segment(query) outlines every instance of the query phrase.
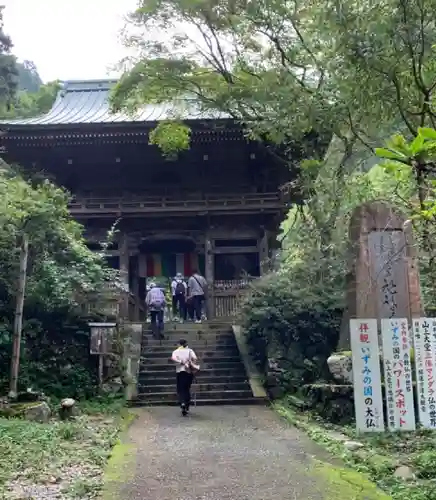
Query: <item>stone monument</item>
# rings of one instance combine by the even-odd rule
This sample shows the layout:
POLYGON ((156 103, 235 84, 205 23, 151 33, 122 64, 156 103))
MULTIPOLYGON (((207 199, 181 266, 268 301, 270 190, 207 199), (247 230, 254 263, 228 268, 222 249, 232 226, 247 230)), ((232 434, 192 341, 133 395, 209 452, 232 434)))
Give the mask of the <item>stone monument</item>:
POLYGON ((347 279, 347 310, 344 315, 338 350, 350 350, 349 319, 354 318, 392 318, 412 318, 422 316, 422 307, 416 249, 411 226, 394 208, 382 201, 375 201, 358 206, 352 214, 349 232, 351 246, 349 272, 347 279))

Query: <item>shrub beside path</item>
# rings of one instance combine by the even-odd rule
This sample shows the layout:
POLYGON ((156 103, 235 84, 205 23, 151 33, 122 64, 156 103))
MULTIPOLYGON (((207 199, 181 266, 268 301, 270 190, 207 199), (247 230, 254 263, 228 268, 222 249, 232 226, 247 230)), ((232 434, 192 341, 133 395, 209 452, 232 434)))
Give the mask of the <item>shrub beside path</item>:
POLYGON ((180 417, 177 408, 161 407, 141 409, 124 442, 116 447, 106 473, 106 482, 103 499, 148 500, 301 500, 383 500, 390 499, 359 473, 346 469, 300 431, 289 425, 271 410, 265 407, 196 407, 188 418, 180 417))

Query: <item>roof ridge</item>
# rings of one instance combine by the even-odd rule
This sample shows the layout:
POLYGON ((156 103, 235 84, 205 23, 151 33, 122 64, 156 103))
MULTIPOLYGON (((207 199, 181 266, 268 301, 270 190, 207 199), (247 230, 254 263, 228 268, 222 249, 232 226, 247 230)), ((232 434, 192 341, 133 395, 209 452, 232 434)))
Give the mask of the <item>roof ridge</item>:
POLYGON ((63 82, 62 87, 62 91, 66 92, 73 91, 106 91, 111 89, 119 80, 115 79, 96 79, 94 80, 68 80, 63 82))

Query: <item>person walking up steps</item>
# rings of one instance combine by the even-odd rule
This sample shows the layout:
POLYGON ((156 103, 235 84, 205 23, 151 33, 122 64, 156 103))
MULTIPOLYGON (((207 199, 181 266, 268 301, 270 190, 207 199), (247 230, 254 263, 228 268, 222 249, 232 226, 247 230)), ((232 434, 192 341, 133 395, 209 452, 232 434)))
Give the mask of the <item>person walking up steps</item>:
POLYGON ((205 278, 200 274, 199 274, 198 270, 194 270, 192 275, 188 281, 188 296, 192 303, 195 315, 195 323, 201 323, 202 315, 202 306, 206 299, 207 289, 207 282, 205 278))
POLYGON ((179 342, 179 346, 172 354, 171 358, 176 364, 176 378, 177 392, 180 406, 183 416, 187 415, 189 411, 191 400, 191 387, 195 373, 197 373, 199 369, 197 357, 194 351, 188 347, 188 342, 182 338, 179 342))
POLYGON ((151 327, 153 335, 157 338, 163 338, 164 336, 163 332, 164 326, 164 310, 166 303, 165 296, 162 290, 153 283, 150 284, 150 289, 146 296, 145 302, 149 313, 151 318, 151 327))
POLYGON ((185 282, 181 273, 177 273, 174 279, 171 284, 172 296, 172 305, 173 319, 175 319, 178 315, 180 322, 186 321, 187 316, 186 297, 187 290, 187 286, 185 282))

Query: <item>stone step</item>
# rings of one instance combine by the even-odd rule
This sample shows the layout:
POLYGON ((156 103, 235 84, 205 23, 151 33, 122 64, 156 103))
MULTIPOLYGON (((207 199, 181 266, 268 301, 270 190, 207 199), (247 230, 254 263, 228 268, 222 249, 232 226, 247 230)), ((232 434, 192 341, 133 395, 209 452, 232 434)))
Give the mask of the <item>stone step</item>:
MULTIPOLYGON (((207 371, 205 376, 204 372, 200 372, 196 380, 196 383, 205 384, 224 384, 248 382, 248 379, 245 373, 231 375, 227 375, 228 370, 224 370, 226 374, 210 375, 207 371)), ((157 374, 153 372, 140 372, 138 379, 140 384, 149 386, 158 385, 170 385, 175 383, 175 372, 165 375, 159 373, 157 374)))
MULTIPOLYGON (((247 381, 241 382, 219 383, 211 382, 213 383, 206 383, 202 380, 199 380, 192 385, 192 391, 198 392, 196 394, 205 393, 211 393, 227 391, 251 391, 250 385, 247 381)), ((139 382, 138 387, 138 392, 142 394, 161 393, 169 393, 174 392, 176 384, 176 378, 175 376, 170 384, 160 385, 151 385, 139 382)))
MULTIPOLYGON (((193 401, 210 400, 219 399, 217 400, 230 399, 237 399, 252 398, 253 396, 251 390, 235 390, 208 392, 197 392, 193 389, 191 394, 193 401)), ((139 393, 137 397, 147 403, 152 402, 157 402, 168 403, 172 401, 177 401, 177 395, 175 391, 169 392, 139 393)))
MULTIPOLYGON (((222 361, 217 360, 213 361, 209 361, 205 363, 200 363, 200 367, 202 371, 206 370, 221 369, 238 369, 245 370, 243 363, 240 360, 236 361, 222 361)), ((175 367, 173 362, 168 361, 167 363, 153 364, 155 363, 141 363, 141 371, 151 372, 170 371, 172 370, 175 371, 175 367)))
MULTIPOLYGON (((199 364, 217 363, 236 362, 241 362, 239 354, 230 355, 219 353, 211 353, 210 355, 200 356, 198 353, 199 364)), ((175 367, 175 364, 170 357, 169 353, 164 354, 157 356, 149 353, 145 356, 141 356, 141 361, 149 365, 162 364, 166 363, 170 364, 175 367)))
MULTIPOLYGON (((227 375, 231 377, 238 375, 242 375, 246 376, 245 368, 242 363, 233 363, 232 366, 222 366, 218 364, 211 367, 205 366, 200 366, 201 370, 198 376, 211 377, 221 377, 227 375)), ((174 365, 152 365, 153 369, 150 370, 148 366, 141 364, 139 371, 139 375, 162 377, 166 377, 176 373, 176 369, 174 365)))
POLYGON ((200 333, 195 334, 183 335, 178 336, 165 334, 163 339, 158 339, 151 336, 143 335, 143 344, 148 344, 161 341, 171 341, 178 344, 180 339, 185 339, 189 345, 198 341, 205 341, 210 342, 225 341, 234 340, 234 335, 230 333, 230 334, 201 333, 200 333))
MULTIPOLYGON (((222 377, 226 376, 231 377, 243 376, 246 377, 246 373, 244 365, 241 362, 231 367, 220 367, 220 366, 209 368, 202 367, 197 377, 199 378, 208 377, 222 377)), ((166 365, 159 365, 164 367, 156 370, 156 365, 153 365, 153 370, 144 369, 144 365, 140 365, 139 377, 161 378, 174 377, 176 372, 174 366, 166 365)))
MULTIPOLYGON (((234 345, 204 346, 200 346, 196 349, 192 348, 195 352, 197 356, 201 357, 209 354, 215 357, 220 354, 225 355, 239 355, 239 350, 236 344, 234 345)), ((175 348, 169 348, 162 346, 150 347, 152 346, 144 346, 141 350, 141 355, 153 357, 166 356, 171 355, 175 348)))
MULTIPOLYGON (((221 339, 217 340, 211 339, 198 339, 192 342, 188 343, 189 347, 195 350, 197 348, 202 347, 213 346, 214 348, 220 346, 237 346, 235 338, 229 338, 227 339, 221 339)), ((155 339, 151 340, 142 340, 142 347, 144 348, 151 347, 149 348, 160 347, 167 348, 173 350, 179 346, 178 341, 180 339, 166 340, 162 340, 155 339)))
MULTIPOLYGON (((240 405, 257 406, 259 405, 266 406, 269 402, 267 398, 248 397, 246 398, 236 398, 226 397, 228 398, 214 399, 205 399, 197 400, 195 404, 193 403, 193 410, 195 413, 195 406, 211 406, 240 405)), ((177 399, 165 401, 147 401, 140 397, 139 397, 134 400, 130 401, 129 405, 134 407, 151 406, 179 406, 177 399)))
MULTIPOLYGON (((167 321, 164 325, 165 330, 180 331, 186 331, 193 332, 201 330, 231 332, 232 328, 231 324, 227 323, 216 323, 205 321, 201 323, 194 323, 188 320, 181 324, 179 321, 167 321)), ((151 331, 151 323, 145 323, 143 327, 143 331, 151 331)))

